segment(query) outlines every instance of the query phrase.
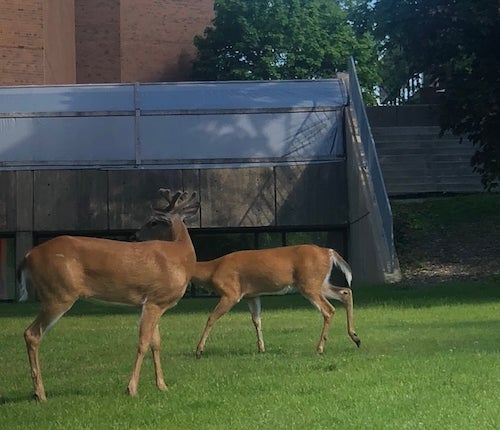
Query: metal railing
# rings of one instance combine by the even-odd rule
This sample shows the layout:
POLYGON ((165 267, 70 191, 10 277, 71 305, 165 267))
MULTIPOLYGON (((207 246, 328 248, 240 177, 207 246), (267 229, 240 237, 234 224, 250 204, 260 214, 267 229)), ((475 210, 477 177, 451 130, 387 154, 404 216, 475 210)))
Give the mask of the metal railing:
POLYGON ((374 199, 382 220, 384 238, 389 257, 386 266, 386 270, 391 274, 394 269, 395 253, 394 249, 392 212, 385 186, 377 154, 374 140, 371 131, 356 72, 354 58, 349 58, 349 94, 350 98, 349 102, 356 117, 356 121, 359 129, 359 135, 361 140, 365 158, 366 166, 363 166, 368 172, 373 184, 374 195, 374 199))
POLYGON ((381 103, 383 105, 395 106, 404 104, 414 97, 419 90, 423 88, 424 82, 424 77, 423 73, 416 73, 408 79, 398 90, 393 93, 388 95, 381 103))

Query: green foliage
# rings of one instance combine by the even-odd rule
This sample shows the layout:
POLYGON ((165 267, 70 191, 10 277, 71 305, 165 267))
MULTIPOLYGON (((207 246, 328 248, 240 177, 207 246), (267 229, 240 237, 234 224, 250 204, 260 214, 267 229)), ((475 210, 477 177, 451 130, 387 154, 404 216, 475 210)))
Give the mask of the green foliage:
POLYGON ((345 312, 339 305, 324 355, 318 356, 315 351, 322 320, 318 312, 300 296, 263 297, 263 324, 267 350, 263 355, 255 352, 255 333, 244 303, 220 320, 214 328, 203 357, 199 360, 194 359, 194 348, 209 312, 215 305, 214 299, 185 299, 163 317, 160 326, 163 337, 163 364, 169 391, 160 393, 154 385, 153 363, 149 355, 145 360, 137 398, 129 398, 125 392, 136 348, 138 312, 110 305, 79 302, 42 341, 40 361, 48 396, 47 404, 37 404, 30 398, 31 382, 22 332, 36 314, 37 304, 0 304, 0 361, 0 393, 3 397, 0 412, 2 427, 10 429, 194 429, 247 429, 253 427, 282 429, 441 428, 496 428, 500 418, 497 400, 500 396, 499 343, 500 288, 497 280, 461 284, 431 285, 415 288, 401 286, 378 286, 354 290, 355 324, 363 343, 358 350, 345 334, 345 312))
POLYGON ((497 74, 500 69, 500 52, 498 43, 494 42, 500 40, 500 14, 497 0, 456 0, 452 1, 438 0, 378 0, 374 10, 375 34, 382 47, 382 59, 384 83, 390 90, 396 88, 398 79, 407 79, 415 73, 423 72, 429 82, 437 82, 445 91, 441 108, 441 125, 443 131, 450 130, 457 135, 466 137, 477 145, 477 151, 472 160, 472 166, 481 174, 483 184, 487 189, 497 186, 500 175, 500 81, 497 74), (405 77, 394 70, 398 71, 409 74, 405 77))
POLYGON ((339 3, 329 0, 255 0, 250 2, 245 0, 216 0, 214 7, 216 15, 212 26, 206 29, 204 35, 195 37, 194 43, 198 50, 197 57, 193 65, 193 80, 260 80, 334 78, 337 72, 345 70, 348 57, 353 56, 356 60, 360 82, 365 89, 367 100, 373 102, 373 88, 378 79, 378 71, 376 65, 377 53, 373 39, 368 32, 357 34, 349 22, 346 10, 340 7, 339 3))

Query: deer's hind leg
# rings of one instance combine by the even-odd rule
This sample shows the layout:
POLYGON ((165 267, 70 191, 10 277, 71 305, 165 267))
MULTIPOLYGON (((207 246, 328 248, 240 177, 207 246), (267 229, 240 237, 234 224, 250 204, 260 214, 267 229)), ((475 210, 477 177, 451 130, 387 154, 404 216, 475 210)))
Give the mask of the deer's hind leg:
POLYGON ((251 298, 247 298, 246 300, 250 310, 257 337, 257 344, 258 352, 262 353, 265 352, 265 348, 264 344, 261 319, 261 304, 260 297, 255 297, 251 298))
POLYGON ((302 294, 311 301, 311 303, 321 312, 324 321, 323 326, 317 348, 318 353, 323 353, 324 348, 335 311, 334 307, 324 296, 320 290, 314 293, 309 293, 302 290, 302 294))
POLYGON ((158 324, 157 324, 153 332, 151 344, 151 350, 153 357, 156 379, 156 384, 159 390, 164 391, 167 389, 166 383, 165 383, 162 369, 161 365, 160 352, 161 341, 159 329, 158 324))
POLYGON ((25 330, 24 334, 31 371, 31 375, 34 389, 34 397, 41 402, 47 401, 40 368, 39 357, 39 346, 43 336, 71 307, 75 301, 65 303, 60 303, 49 306, 42 304, 42 309, 36 318, 29 327, 25 330))

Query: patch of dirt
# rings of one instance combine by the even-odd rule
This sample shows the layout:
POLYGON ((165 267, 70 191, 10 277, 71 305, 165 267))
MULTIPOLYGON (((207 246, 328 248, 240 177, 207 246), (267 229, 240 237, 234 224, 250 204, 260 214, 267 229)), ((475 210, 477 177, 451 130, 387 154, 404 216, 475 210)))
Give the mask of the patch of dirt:
POLYGON ((480 221, 454 226, 448 229, 443 227, 430 231, 421 232, 415 239, 406 244, 398 255, 400 262, 403 282, 411 283, 440 282, 455 280, 472 280, 500 276, 500 217, 486 222, 480 221))

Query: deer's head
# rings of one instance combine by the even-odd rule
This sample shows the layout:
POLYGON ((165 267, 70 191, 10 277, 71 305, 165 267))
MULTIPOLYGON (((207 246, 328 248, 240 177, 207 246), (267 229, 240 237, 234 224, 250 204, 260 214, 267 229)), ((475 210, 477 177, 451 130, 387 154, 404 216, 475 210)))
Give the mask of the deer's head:
POLYGON ((174 232, 173 228, 175 223, 181 223, 187 221, 195 216, 200 206, 196 192, 191 193, 178 191, 172 195, 169 189, 159 188, 160 199, 151 207, 153 214, 145 224, 133 235, 132 239, 136 241, 159 240, 174 240, 174 232))

